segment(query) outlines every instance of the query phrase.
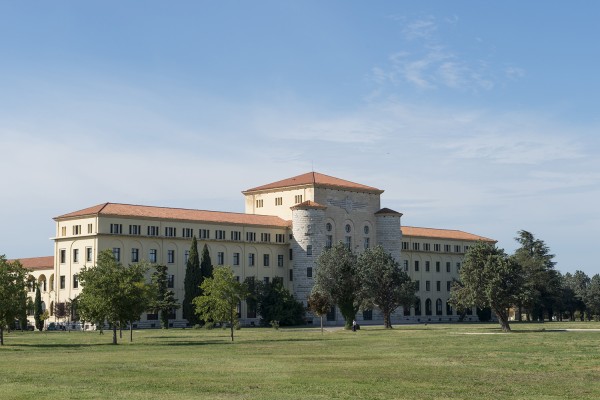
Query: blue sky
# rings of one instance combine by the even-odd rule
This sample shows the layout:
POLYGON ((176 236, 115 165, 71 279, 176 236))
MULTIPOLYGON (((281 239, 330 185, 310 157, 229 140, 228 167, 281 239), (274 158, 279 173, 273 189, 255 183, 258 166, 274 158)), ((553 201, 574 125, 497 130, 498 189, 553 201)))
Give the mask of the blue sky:
POLYGON ((566 2, 388 1, 185 1, 19 2, 0 0, 0 141, 3 194, 0 200, 0 251, 10 258, 51 255, 55 216, 107 201, 227 211, 243 211, 242 190, 312 170, 384 189, 381 205, 404 213, 404 225, 458 229, 497 239, 499 246, 514 252, 516 231, 526 229, 548 244, 562 273, 581 269, 590 275, 600 272, 595 252, 600 232, 598 205, 600 201, 600 50, 598 46, 600 3, 592 1, 566 2))

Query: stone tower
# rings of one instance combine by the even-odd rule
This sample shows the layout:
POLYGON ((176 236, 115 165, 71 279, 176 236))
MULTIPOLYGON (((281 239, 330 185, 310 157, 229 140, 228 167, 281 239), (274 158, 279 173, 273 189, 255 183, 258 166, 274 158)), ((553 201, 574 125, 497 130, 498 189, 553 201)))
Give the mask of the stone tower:
POLYGON ((386 251, 392 255, 395 260, 399 263, 401 262, 401 245, 402 241, 401 222, 402 213, 397 212, 387 208, 383 208, 375 213, 376 221, 377 244, 382 246, 386 251))

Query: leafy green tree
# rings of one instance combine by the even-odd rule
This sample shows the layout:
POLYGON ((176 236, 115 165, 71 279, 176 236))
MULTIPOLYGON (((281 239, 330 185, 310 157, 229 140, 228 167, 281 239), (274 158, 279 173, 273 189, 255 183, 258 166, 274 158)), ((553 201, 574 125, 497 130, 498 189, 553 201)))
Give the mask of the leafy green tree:
POLYGON ((205 243, 202 250, 200 265, 200 268, 203 279, 205 279, 211 277, 213 273, 213 267, 209 252, 208 247, 205 243))
POLYGON ((102 326, 105 320, 111 326, 113 333, 113 344, 117 344, 117 328, 129 322, 137 321, 142 312, 148 309, 150 298, 150 287, 145 281, 145 273, 149 267, 145 264, 137 263, 126 267, 116 261, 110 249, 100 252, 95 266, 82 268, 79 276, 82 287, 82 291, 78 298, 79 310, 84 320, 93 321, 102 326))
POLYGON ((323 317, 328 313, 332 306, 331 299, 325 294, 321 292, 317 291, 313 290, 310 295, 308 299, 308 309, 320 318, 321 333, 323 334, 323 317))
POLYGON ((417 299, 415 294, 416 290, 416 285, 405 272, 401 270, 399 264, 389 253, 384 250, 382 246, 375 246, 377 247, 366 249, 358 258, 358 266, 364 301, 364 306, 369 307, 375 306, 381 310, 384 318, 384 324, 385 328, 392 329, 391 315, 399 306, 410 307, 417 299))
POLYGON ((25 290, 23 290, 20 294, 20 307, 18 311, 18 315, 17 317, 19 321, 19 326, 22 331, 27 329, 28 320, 27 317, 27 313, 28 301, 29 299, 25 290))
POLYGON ((322 252, 317 261, 317 270, 315 276, 315 290, 325 294, 338 306, 345 321, 345 328, 350 329, 355 316, 362 304, 362 285, 357 263, 357 257, 341 242, 322 252))
POLYGON ((553 310, 556 306, 561 296, 560 285, 560 278, 558 272, 554 269, 555 265, 554 258, 544 241, 535 238, 533 234, 527 231, 521 230, 515 239, 521 246, 515 251, 514 258, 520 265, 522 269, 524 286, 517 304, 519 310, 517 318, 520 319, 521 309, 524 307, 529 320, 532 317, 543 322, 545 313, 550 321, 552 318, 553 310))
POLYGON ((258 305, 260 294, 260 287, 254 276, 249 276, 245 278, 244 282, 247 292, 245 300, 248 312, 249 315, 256 314, 258 309, 258 305))
POLYGON ((200 286, 202 282, 202 275, 200 267, 200 262, 196 237, 194 235, 189 253, 188 260, 186 264, 186 271, 184 281, 184 298, 182 304, 182 308, 183 316, 191 326, 198 324, 199 320, 195 311, 195 307, 192 300, 201 294, 200 286))
POLYGON ((273 278, 272 282, 266 283, 259 283, 258 311, 261 317, 261 324, 267 326, 273 321, 277 321, 278 325, 283 326, 290 326, 303 324, 305 312, 303 305, 295 299, 291 293, 284 287, 282 278, 273 278))
POLYGON ((202 320, 226 323, 230 324, 231 340, 234 341, 234 331, 235 327, 238 323, 238 306, 241 301, 247 294, 247 290, 244 284, 236 280, 230 267, 221 266, 214 269, 213 276, 205 279, 201 286, 203 294, 193 300, 196 307, 196 311, 202 320))
POLYGON ((40 290, 39 285, 36 285, 35 297, 34 304, 34 317, 36 329, 40 331, 43 331, 44 321, 42 318, 43 310, 40 290))
POLYGON ((155 271, 152 275, 153 290, 154 290, 153 300, 151 303, 151 308, 160 314, 161 325, 163 329, 168 329, 169 325, 168 322, 168 318, 172 311, 180 307, 178 301, 174 296, 174 292, 168 289, 168 268, 164 265, 155 265, 155 271))
POLYGON ((459 309, 475 306, 482 308, 489 307, 499 320, 502 330, 506 332, 511 331, 508 319, 508 309, 515 304, 522 289, 522 277, 520 265, 515 262, 513 258, 507 256, 504 251, 491 244, 479 241, 466 252, 460 272, 460 284, 453 284, 450 302, 459 309))
POLYGON ((566 273, 563 277, 563 290, 568 293, 569 296, 573 296, 573 299, 569 298, 569 308, 567 309, 570 313, 571 320, 573 320, 575 312, 579 310, 580 319, 583 321, 587 306, 587 292, 591 282, 591 279, 583 271, 577 270, 574 274, 566 273))
POLYGON ((596 274, 591 278, 587 293, 587 297, 586 299, 588 311, 588 318, 592 317, 596 320, 600 320, 600 274, 596 274))
POLYGON ((22 313, 23 295, 25 293, 27 272, 18 261, 9 262, 4 255, 0 255, 0 345, 4 345, 4 329, 12 324, 17 317, 22 313))

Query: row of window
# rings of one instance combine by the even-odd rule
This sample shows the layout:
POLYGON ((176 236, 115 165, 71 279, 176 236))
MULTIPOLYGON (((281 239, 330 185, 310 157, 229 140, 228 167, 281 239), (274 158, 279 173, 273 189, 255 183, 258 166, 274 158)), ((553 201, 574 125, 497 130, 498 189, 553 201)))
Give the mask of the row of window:
MULTIPOLYGON (((27 283, 27 288, 29 292, 35 292, 35 279, 29 279, 27 283)), ((79 286, 79 281, 78 274, 74 274, 72 277, 72 288, 76 290, 79 286)), ((62 274, 59 278, 59 289, 66 289, 66 276, 62 274)), ((175 276, 170 274, 167 278, 167 288, 174 288, 175 276)), ((47 291, 46 280, 42 280, 39 283, 40 289, 43 293, 47 291)), ((54 275, 52 275, 50 281, 50 291, 54 291, 54 275)))
MULTIPOLYGON (((256 202, 256 208, 260 208, 264 207, 264 200, 262 199, 257 199, 256 202)), ((282 197, 276 197, 275 200, 275 206, 279 206, 283 205, 283 201, 282 197)), ((296 203, 301 203, 302 201, 302 197, 301 195, 295 197, 296 203)))
MULTIPOLYGON (((72 235, 80 235, 83 233, 82 229, 82 225, 73 225, 72 228, 72 235)), ((92 234, 93 232, 93 224, 89 223, 88 225, 87 223, 87 234, 92 234)), ((62 225, 61 230, 61 236, 64 236, 63 237, 67 235, 67 227, 62 225)))
MULTIPOLYGON (((351 233, 352 231, 352 227, 350 224, 346 224, 344 227, 344 231, 347 233, 351 233)), ((370 231, 370 229, 369 225, 365 225, 363 228, 363 231, 365 235, 368 235, 370 231)), ((332 224, 328 222, 325 227, 327 232, 331 232, 333 228, 332 224)))
MULTIPOLYGON (((446 243, 443 247, 443 252, 449 253, 453 251, 456 253, 465 253, 471 248, 467 245, 454 245, 454 247, 446 243)), ((426 243, 412 242, 412 251, 431 251, 431 243, 426 243)), ((433 245, 433 252, 442 252, 442 245, 437 243, 433 245)), ((402 250, 411 250, 409 242, 403 241, 402 244, 402 250)))
MULTIPOLYGON (((425 261, 424 266, 424 272, 431 272, 431 261, 425 261)), ((414 264, 414 272, 419 272, 421 267, 420 261, 415 259, 414 264)), ((435 272, 437 273, 441 272, 441 262, 436 260, 435 265, 435 272)), ((409 261, 404 259, 403 263, 404 271, 409 273, 409 261)), ((451 262, 445 262, 445 269, 447 273, 451 273, 451 262)), ((461 264, 460 262, 456 262, 456 273, 460 273, 461 264)))
MULTIPOLYGON (((426 280, 425 283, 425 291, 431 291, 431 282, 433 281, 426 280)), ((449 292, 451 291, 452 281, 446 281, 446 291, 449 292)), ((436 291, 439 292, 441 291, 441 285, 442 281, 435 281, 436 285, 436 291)), ((420 281, 421 280, 416 280, 415 283, 417 292, 421 290, 420 281)))
MULTIPOLYGON (((110 234, 123 234, 123 224, 110 224, 110 234)), ((177 227, 164 227, 164 237, 177 237, 177 227)), ((211 239, 211 230, 207 229, 198 229, 198 239, 211 239)), ((141 225, 129 225, 129 235, 142 235, 141 225)), ((181 237, 186 238, 192 238, 194 234, 194 229, 190 228, 181 228, 181 237)), ((147 226, 147 236, 159 236, 159 226, 147 226)), ((219 240, 225 240, 227 239, 225 230, 217 229, 214 232, 214 239, 219 240)), ((230 235, 229 239, 232 241, 241 241, 242 235, 242 231, 230 231, 230 235)), ((246 232, 246 241, 251 242, 256 242, 256 232, 246 232)), ((260 240, 262 242, 271 242, 271 233, 261 233, 260 240)), ((285 243, 285 234, 275 234, 275 243, 285 243)))

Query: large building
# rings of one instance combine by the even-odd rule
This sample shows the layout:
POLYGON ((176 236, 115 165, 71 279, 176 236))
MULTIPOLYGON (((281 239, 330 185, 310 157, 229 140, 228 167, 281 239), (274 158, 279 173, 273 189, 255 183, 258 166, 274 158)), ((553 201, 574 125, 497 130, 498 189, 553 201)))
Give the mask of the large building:
MULTIPOLYGON (((54 305, 74 298, 82 291, 77 278, 81 267, 94 265, 98 252, 110 249, 117 260, 126 264, 144 261, 167 265, 169 273, 169 285, 180 300, 184 297, 183 280, 192 237, 197 236, 200 246, 207 245, 214 265, 229 265, 241 282, 249 277, 264 281, 280 278, 297 299, 305 304, 312 287, 317 258, 326 248, 339 241, 358 253, 371 246, 382 245, 418 283, 420 301, 408 310, 400 308, 392 318, 393 323, 433 322, 458 320, 458 316, 448 303, 451 281, 456 279, 465 251, 478 240, 495 242, 488 238, 453 230, 401 226, 401 213, 380 206, 380 198, 383 190, 314 172, 242 191, 245 198, 245 213, 222 212, 110 203, 105 203, 56 217, 56 235, 54 239, 54 256, 52 268, 38 268, 32 271, 32 276, 42 288, 44 303, 52 311, 54 305)), ((356 317, 359 323, 381 323, 382 318, 378 310, 364 310, 356 317)), ((243 324, 257 323, 259 316, 243 303, 240 312, 243 324)), ((137 327, 159 327, 157 315, 148 313, 137 323, 137 327)), ((169 323, 175 327, 188 325, 178 309, 169 323)), ((342 324, 341 315, 334 309, 328 316, 328 324, 342 324)), ((471 309, 466 319, 477 320, 471 309)))

